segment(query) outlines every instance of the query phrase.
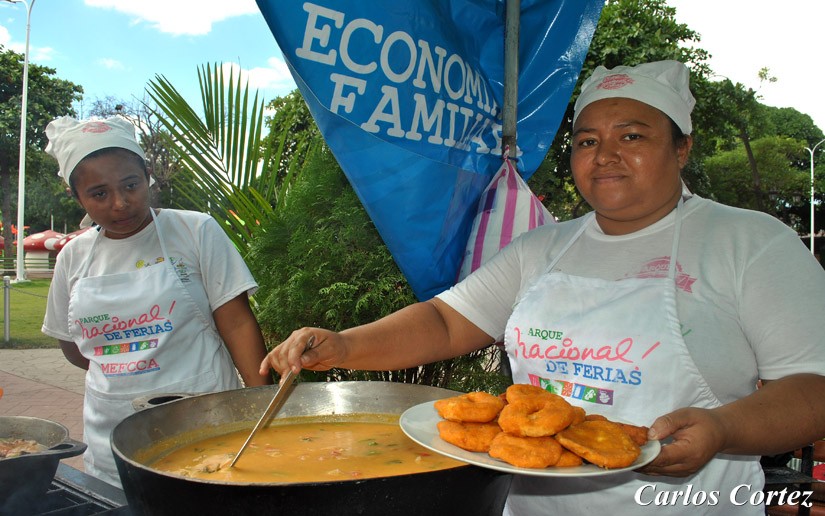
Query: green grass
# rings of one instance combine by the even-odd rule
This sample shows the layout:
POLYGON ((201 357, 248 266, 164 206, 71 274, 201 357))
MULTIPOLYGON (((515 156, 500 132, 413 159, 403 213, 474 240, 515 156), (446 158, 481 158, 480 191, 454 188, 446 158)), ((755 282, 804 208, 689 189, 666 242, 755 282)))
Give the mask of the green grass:
POLYGON ((42 334, 40 330, 46 309, 47 295, 50 283, 49 279, 34 279, 29 281, 18 283, 11 282, 8 293, 10 320, 9 334, 10 340, 6 343, 5 336, 6 291, 4 287, 1 302, 3 309, 0 315, 0 325, 3 329, 2 337, 0 337, 0 348, 11 349, 58 348, 57 339, 42 334))

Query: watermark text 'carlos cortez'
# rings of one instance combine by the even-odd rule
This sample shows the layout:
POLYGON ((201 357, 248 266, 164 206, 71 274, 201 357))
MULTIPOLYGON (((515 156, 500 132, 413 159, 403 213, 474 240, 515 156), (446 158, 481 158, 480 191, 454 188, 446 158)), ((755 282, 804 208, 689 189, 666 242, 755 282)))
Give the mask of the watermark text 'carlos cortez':
MULTIPOLYGON (((719 505, 721 493, 717 491, 694 490, 692 485, 688 484, 684 490, 657 490, 656 484, 644 484, 635 492, 634 499, 637 504, 643 506, 714 506, 719 505)), ((786 488, 772 491, 753 490, 750 484, 740 484, 733 488, 728 497, 731 504, 735 506, 751 505, 755 506, 766 505, 799 505, 805 507, 811 507, 813 502, 809 501, 813 491, 790 491, 786 488)))

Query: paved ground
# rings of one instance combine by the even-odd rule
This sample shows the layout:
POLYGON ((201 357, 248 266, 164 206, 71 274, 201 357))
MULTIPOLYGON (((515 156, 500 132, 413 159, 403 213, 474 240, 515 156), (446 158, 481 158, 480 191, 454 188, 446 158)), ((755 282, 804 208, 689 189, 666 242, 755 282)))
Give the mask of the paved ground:
MULTIPOLYGON (((80 441, 83 437, 82 413, 85 371, 69 364, 59 349, 6 350, 0 348, 0 388, 3 392, 0 402, 0 416, 29 416, 43 418, 63 424, 67 427, 71 438, 80 441)), ((78 469, 83 469, 82 456, 62 460, 67 464, 78 469)))

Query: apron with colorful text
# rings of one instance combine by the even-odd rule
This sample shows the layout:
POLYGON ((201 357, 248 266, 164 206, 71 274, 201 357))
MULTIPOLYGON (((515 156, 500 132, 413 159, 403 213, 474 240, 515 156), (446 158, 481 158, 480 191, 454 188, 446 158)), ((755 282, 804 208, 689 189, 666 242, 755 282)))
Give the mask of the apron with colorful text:
POLYGON ((208 316, 201 311, 175 272, 163 240, 160 226, 151 210, 164 262, 130 272, 86 278, 98 241, 102 237, 98 234, 70 296, 69 311, 70 332, 81 353, 90 360, 84 402, 84 439, 88 445, 84 458, 85 471, 115 485, 121 485, 110 446, 111 432, 120 421, 135 412, 131 403, 135 398, 162 392, 208 392, 237 388, 241 386, 231 358, 208 316))
MULTIPOLYGON (((720 405, 690 355, 681 333, 676 304, 675 272, 682 210, 681 199, 675 213, 673 242, 667 277, 622 279, 618 281, 580 277, 551 270, 590 224, 596 223, 592 213, 543 274, 517 302, 506 329, 505 345, 512 367, 514 382, 538 385, 593 413, 647 427, 658 417, 681 407, 713 408, 720 405)), ((755 457, 719 455, 689 478, 652 477, 631 472, 581 478, 515 476, 504 513, 513 515, 618 514, 634 515, 644 512, 659 514, 764 514, 764 508, 747 502, 751 494, 762 490, 764 478, 755 457)))

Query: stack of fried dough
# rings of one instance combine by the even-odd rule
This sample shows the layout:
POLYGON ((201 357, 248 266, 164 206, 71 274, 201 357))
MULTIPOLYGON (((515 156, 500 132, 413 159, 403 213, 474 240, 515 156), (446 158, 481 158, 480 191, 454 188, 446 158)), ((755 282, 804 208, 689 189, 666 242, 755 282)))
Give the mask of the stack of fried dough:
POLYGON ((495 458, 520 468, 571 467, 589 463, 608 469, 627 467, 634 463, 641 453, 640 447, 646 443, 648 428, 610 421, 602 415, 587 414, 583 408, 571 405, 562 397, 533 385, 517 384, 509 387, 503 395, 496 396, 486 392, 478 391, 436 401, 434 405, 437 412, 444 420, 437 423, 439 435, 445 441, 468 451, 485 452, 495 458))

